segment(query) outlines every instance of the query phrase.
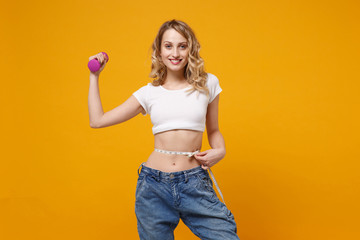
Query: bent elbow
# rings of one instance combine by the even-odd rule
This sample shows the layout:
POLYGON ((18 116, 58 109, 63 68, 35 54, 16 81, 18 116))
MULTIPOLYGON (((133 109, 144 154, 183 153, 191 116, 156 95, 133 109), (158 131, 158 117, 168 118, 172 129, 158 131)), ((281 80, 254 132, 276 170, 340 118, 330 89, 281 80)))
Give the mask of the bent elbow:
POLYGON ((93 128, 100 128, 99 125, 95 124, 97 123, 90 122, 90 127, 93 128))

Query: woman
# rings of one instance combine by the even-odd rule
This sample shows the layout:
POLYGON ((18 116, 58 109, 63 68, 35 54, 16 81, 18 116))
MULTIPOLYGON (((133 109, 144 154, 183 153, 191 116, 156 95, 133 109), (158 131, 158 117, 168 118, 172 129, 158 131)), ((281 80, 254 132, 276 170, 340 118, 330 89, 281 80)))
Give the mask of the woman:
POLYGON ((164 23, 160 28, 152 46, 152 70, 150 75, 154 80, 136 91, 121 105, 107 112, 103 112, 99 94, 98 83, 99 74, 104 69, 106 62, 102 53, 90 57, 89 60, 97 58, 102 65, 99 71, 90 74, 89 106, 90 126, 94 128, 102 128, 123 122, 132 118, 140 113, 143 115, 150 114, 153 125, 152 129, 155 140, 155 148, 145 163, 140 164, 141 170, 137 181, 135 211, 137 218, 140 239, 148 239, 163 240, 174 239, 174 231, 180 219, 190 228, 193 233, 202 239, 210 239, 219 240, 238 239, 236 225, 233 214, 227 208, 217 197, 207 171, 225 156, 225 145, 223 137, 218 128, 218 110, 219 94, 222 90, 216 76, 205 72, 203 67, 204 63, 199 54, 200 46, 192 30, 186 23, 176 20, 172 20, 164 23), (200 152, 205 124, 211 149, 200 152))

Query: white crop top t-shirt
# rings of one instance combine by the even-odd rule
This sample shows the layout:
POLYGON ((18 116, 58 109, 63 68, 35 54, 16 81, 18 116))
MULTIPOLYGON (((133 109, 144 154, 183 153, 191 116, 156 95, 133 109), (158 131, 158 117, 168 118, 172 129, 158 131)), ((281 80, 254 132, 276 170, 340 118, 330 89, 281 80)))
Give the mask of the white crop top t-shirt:
POLYGON ((217 77, 211 73, 207 73, 208 75, 206 85, 209 89, 209 99, 205 93, 197 91, 189 92, 185 92, 193 86, 189 86, 183 89, 175 90, 168 90, 160 86, 154 86, 150 83, 142 87, 133 93, 133 94, 142 106, 146 112, 141 114, 145 115, 149 114, 153 125, 152 131, 154 135, 161 132, 174 129, 189 129, 204 132, 208 104, 212 102, 217 95, 222 91, 217 77))

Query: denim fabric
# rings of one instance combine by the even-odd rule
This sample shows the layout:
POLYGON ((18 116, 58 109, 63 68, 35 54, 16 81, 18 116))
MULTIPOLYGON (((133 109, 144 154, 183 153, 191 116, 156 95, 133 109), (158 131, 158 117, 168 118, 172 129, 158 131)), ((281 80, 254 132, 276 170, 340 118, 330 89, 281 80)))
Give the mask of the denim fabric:
POLYGON ((213 184, 207 171, 202 169, 201 166, 191 169, 183 171, 168 173, 143 166, 138 178, 136 189, 136 195, 135 210, 137 221, 138 232, 141 240, 170 240, 174 239, 174 230, 178 224, 180 219, 186 224, 195 235, 204 240, 225 240, 240 239, 237 235, 237 227, 232 213, 218 198, 213 188, 213 184))

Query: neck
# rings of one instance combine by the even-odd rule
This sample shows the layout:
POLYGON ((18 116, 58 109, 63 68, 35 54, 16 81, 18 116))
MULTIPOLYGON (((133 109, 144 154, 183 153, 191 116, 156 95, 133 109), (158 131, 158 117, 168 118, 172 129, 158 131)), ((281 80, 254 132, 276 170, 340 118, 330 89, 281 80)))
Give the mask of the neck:
POLYGON ((175 83, 180 83, 184 81, 186 81, 186 79, 184 75, 184 72, 182 71, 175 72, 169 71, 167 71, 166 75, 165 82, 169 83, 169 82, 173 83, 177 84, 175 83))

